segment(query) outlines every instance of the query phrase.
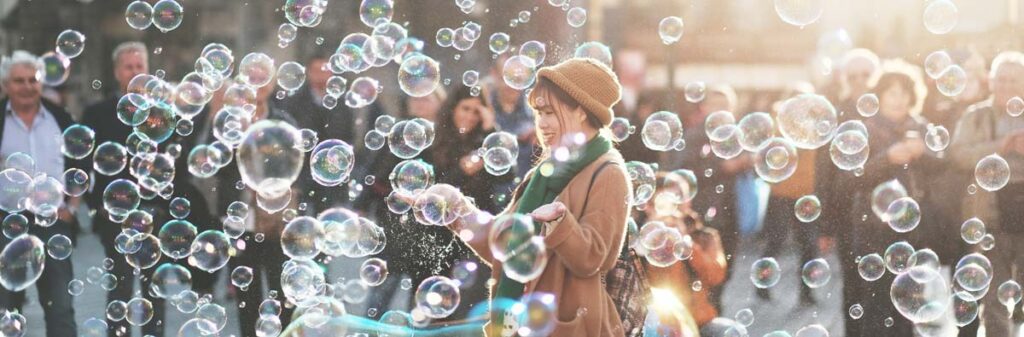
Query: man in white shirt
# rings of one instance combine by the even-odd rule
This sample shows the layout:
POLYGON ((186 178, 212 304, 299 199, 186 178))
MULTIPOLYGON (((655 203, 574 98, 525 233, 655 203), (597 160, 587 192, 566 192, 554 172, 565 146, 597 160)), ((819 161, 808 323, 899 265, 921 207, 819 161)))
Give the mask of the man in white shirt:
MULTIPOLYGON (((0 154, 4 158, 15 153, 23 153, 33 157, 35 166, 27 168, 35 172, 25 172, 34 177, 43 173, 63 182, 63 173, 72 163, 72 159, 63 157, 61 152, 62 131, 73 124, 71 117, 61 108, 42 99, 42 86, 35 76, 42 67, 35 56, 25 51, 15 51, 11 57, 4 57, 0 64, 0 85, 8 97, 0 101, 1 112, 0 117, 0 154)), ((44 262, 42 274, 35 282, 39 295, 39 302, 44 312, 47 337, 72 336, 77 335, 72 297, 67 290, 68 283, 73 279, 73 271, 70 258, 58 260, 48 256, 44 262)), ((32 221, 27 235, 34 235, 45 243, 53 236, 64 235, 74 239, 73 226, 74 218, 72 211, 78 207, 78 198, 67 198, 59 207, 56 213, 57 219, 51 226, 44 226, 46 220, 32 221)), ((0 289, 0 306, 9 310, 20 310, 25 301, 24 291, 14 292, 7 289, 0 289)), ((26 211, 21 213, 31 219, 39 217, 51 217, 55 214, 32 214, 26 211)), ((4 247, 12 241, 3 236, 0 240, 4 247)))

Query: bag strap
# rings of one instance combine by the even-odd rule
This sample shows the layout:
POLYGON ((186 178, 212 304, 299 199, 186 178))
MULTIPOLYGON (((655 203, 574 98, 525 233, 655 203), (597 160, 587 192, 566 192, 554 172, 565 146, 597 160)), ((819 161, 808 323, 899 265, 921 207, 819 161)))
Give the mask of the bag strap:
POLYGON ((607 167, 610 164, 614 165, 616 163, 612 161, 606 161, 599 166, 595 171, 592 176, 583 205, 581 209, 581 217, 585 213, 589 200, 590 193, 596 180, 596 179, 603 169, 607 167))

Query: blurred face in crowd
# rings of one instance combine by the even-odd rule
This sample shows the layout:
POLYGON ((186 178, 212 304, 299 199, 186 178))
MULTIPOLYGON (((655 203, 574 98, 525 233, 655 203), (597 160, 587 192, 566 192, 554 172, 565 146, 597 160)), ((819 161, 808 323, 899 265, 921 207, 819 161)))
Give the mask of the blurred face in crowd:
POLYGON ((36 78, 36 70, 33 66, 25 64, 16 64, 11 67, 8 77, 3 83, 4 90, 10 98, 10 102, 14 108, 40 104, 42 90, 42 85, 36 78))
POLYGON ((330 71, 327 68, 328 59, 319 58, 311 60, 306 69, 307 75, 307 79, 311 87, 318 93, 322 94, 326 92, 326 84, 331 75, 330 71))
POLYGON ((148 64, 145 56, 134 50, 130 50, 123 52, 118 56, 114 71, 116 80, 117 80, 120 86, 121 92, 127 92, 127 87, 132 79, 138 75, 148 73, 148 64))
POLYGON ((485 109, 482 100, 478 98, 462 99, 455 107, 455 110, 453 114, 453 122, 456 128, 462 133, 467 133, 471 130, 477 128, 481 121, 481 114, 483 109, 485 109))
POLYGON ((540 141, 546 148, 553 148, 559 145, 564 138, 568 135, 580 134, 593 129, 587 122, 587 115, 581 106, 573 108, 566 103, 558 100, 553 97, 550 92, 541 88, 542 92, 537 93, 538 97, 534 105, 536 131, 540 141))
POLYGON ((879 96, 879 109, 882 115, 891 120, 896 121, 900 121, 907 117, 913 104, 912 98, 908 90, 901 85, 893 84, 881 92, 879 96))
POLYGON ((1024 96, 1024 73, 1024 66, 1017 64, 1008 62, 1002 63, 996 71, 994 78, 990 79, 990 83, 995 107, 1005 107, 1006 102, 1015 97, 1020 96, 1024 96))
POLYGON ((845 69, 845 82, 852 95, 858 97, 869 90, 869 82, 873 73, 876 70, 874 65, 870 60, 863 58, 855 58, 848 62, 845 69))
POLYGON ((438 112, 441 108, 442 103, 437 96, 432 94, 424 97, 410 97, 407 102, 407 110, 410 116, 419 118, 423 118, 431 121, 435 121, 438 112))

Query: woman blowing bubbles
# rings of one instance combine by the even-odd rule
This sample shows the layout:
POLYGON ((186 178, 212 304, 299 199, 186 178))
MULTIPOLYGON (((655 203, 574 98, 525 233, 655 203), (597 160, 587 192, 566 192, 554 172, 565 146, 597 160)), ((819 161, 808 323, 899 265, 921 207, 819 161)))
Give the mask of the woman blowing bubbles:
POLYGON ((615 75, 604 65, 590 59, 573 59, 538 71, 538 83, 530 95, 529 102, 535 112, 536 129, 544 151, 537 165, 517 188, 512 203, 502 214, 530 214, 534 234, 542 239, 547 261, 539 275, 524 284, 510 278, 503 272, 502 263, 494 257, 492 250, 510 252, 516 247, 491 247, 487 233, 495 222, 475 211, 451 226, 483 261, 492 265, 494 282, 490 286, 492 297, 492 318, 484 329, 488 336, 513 336, 522 324, 502 303, 517 301, 527 293, 553 294, 556 314, 550 336, 623 336, 621 321, 603 283, 603 277, 614 265, 622 247, 629 210, 627 202, 631 190, 622 158, 607 136, 601 134, 613 120, 612 106, 620 99, 621 88, 615 75))

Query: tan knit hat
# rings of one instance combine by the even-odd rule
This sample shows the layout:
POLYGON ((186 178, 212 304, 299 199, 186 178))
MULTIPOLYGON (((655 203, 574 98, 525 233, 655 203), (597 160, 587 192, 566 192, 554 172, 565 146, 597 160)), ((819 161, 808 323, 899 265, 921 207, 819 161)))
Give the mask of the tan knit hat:
MULTIPOLYGON (((594 115, 604 127, 610 125, 614 117, 612 107, 619 102, 621 95, 621 88, 617 76, 604 64, 590 58, 573 58, 556 65, 542 68, 538 73, 538 80, 545 77, 573 98, 588 112, 594 115)), ((535 93, 531 92, 531 96, 535 93)))

